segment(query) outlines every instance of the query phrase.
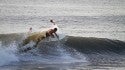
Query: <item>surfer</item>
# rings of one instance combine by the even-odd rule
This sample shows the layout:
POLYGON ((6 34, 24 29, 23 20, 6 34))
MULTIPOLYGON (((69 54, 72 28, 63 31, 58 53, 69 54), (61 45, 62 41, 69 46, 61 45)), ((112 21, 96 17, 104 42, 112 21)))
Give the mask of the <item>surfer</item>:
MULTIPOLYGON (((46 36, 49 36, 55 38, 56 35, 57 39, 59 39, 59 37, 56 32, 57 32, 57 29, 59 29, 57 25, 52 19, 50 21, 54 25, 51 27, 52 29, 50 29, 47 31, 46 36), (55 35, 55 36, 54 35, 55 35)), ((60 31, 58 30, 58 31, 60 31)))
POLYGON ((58 39, 59 37, 56 32, 57 30, 57 28, 53 28, 55 29, 50 29, 47 31, 46 32, 46 37, 50 37, 55 38, 55 35, 58 39))
POLYGON ((26 52, 34 48, 36 48, 39 42, 46 38, 53 37, 51 38, 55 38, 55 35, 59 41, 59 37, 56 32, 57 30, 57 28, 53 28, 55 29, 50 29, 44 32, 33 33, 23 41, 23 46, 24 46, 32 41, 36 43, 33 47, 29 47, 22 50, 22 51, 26 52))
MULTIPOLYGON (((57 32, 58 27, 57 26, 54 21, 53 23, 53 20, 50 20, 51 24, 52 22, 53 24, 53 27, 45 31, 40 32, 42 31, 39 32, 31 33, 30 34, 23 42, 23 46, 24 46, 32 41, 36 43, 33 47, 33 48, 30 47, 23 50, 24 52, 25 50, 25 52, 34 48, 37 47, 38 43, 43 40, 45 39, 54 38, 56 37, 59 41, 59 37, 56 32, 57 32)), ((32 32, 32 28, 30 28, 30 32, 32 32)))

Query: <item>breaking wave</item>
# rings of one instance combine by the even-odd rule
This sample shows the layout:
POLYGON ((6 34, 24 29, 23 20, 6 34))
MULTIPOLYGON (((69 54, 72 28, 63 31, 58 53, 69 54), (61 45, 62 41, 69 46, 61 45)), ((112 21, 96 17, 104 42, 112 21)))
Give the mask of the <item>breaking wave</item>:
MULTIPOLYGON (((25 33, 20 33, 22 34, 13 33, 15 34, 1 34, 0 37, 0 42, 1 40, 0 47, 0 66, 10 64, 12 62, 26 62, 30 61, 30 63, 45 63, 49 64, 60 63, 64 63, 81 62, 86 62, 86 56, 85 58, 84 54, 99 53, 107 53, 111 52, 119 54, 124 54, 125 48, 125 42, 123 41, 117 40, 113 40, 105 38, 86 37, 66 36, 58 41, 41 41, 41 42, 37 44, 37 48, 35 48, 26 52, 22 52, 20 53, 19 45, 25 37, 27 37, 25 33)), ((34 42, 31 42, 27 44, 28 46, 33 47, 34 42)), ((25 46, 21 46, 24 47, 25 49, 25 46)))
POLYGON ((25 40, 25 37, 28 37, 24 34, 17 34, 13 33, 15 34, 4 34, 0 35, 1 46, 0 47, 2 51, 1 52, 0 57, 1 57, 0 59, 4 59, 5 60, 1 60, 0 63, 1 63, 0 66, 5 65, 12 64, 12 62, 16 62, 16 65, 21 62, 27 62, 40 64, 39 63, 49 64, 60 63, 66 63, 81 62, 86 62, 84 55, 84 54, 81 53, 74 49, 70 47, 67 47, 62 41, 63 39, 59 41, 43 42, 38 43, 37 48, 35 48, 26 52, 18 52, 20 51, 20 47, 23 47, 24 50, 26 46, 27 46, 32 47, 34 43, 32 42, 29 43, 25 46, 20 46, 21 43, 24 38, 25 40), (9 50, 6 50, 7 49, 9 50))

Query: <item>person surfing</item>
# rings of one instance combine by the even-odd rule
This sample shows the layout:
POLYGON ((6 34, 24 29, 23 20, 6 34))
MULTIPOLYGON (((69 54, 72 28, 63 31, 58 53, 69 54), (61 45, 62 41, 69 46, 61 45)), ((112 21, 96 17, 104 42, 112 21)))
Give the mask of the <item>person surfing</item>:
POLYGON ((54 25, 51 27, 52 28, 48 30, 46 34, 47 38, 49 36, 53 38, 55 38, 56 35, 57 39, 59 39, 59 37, 56 32, 57 32, 58 27, 55 22, 51 19, 50 22, 54 25))
POLYGON ((57 39, 59 39, 59 37, 56 32, 57 30, 57 28, 53 28, 55 29, 50 29, 47 31, 46 32, 46 37, 50 37, 55 38, 56 35, 57 39))
MULTIPOLYGON (((59 41, 59 37, 56 32, 57 32, 58 29, 55 27, 53 28, 46 30, 48 31, 43 32, 33 33, 23 41, 23 46, 24 46, 32 41, 36 43, 33 47, 33 48, 30 47, 23 50, 25 52, 34 48, 37 47, 38 43, 42 40, 47 38, 51 38, 49 37, 54 38, 56 37, 59 41)), ((54 23, 53 24, 53 25, 57 25, 53 22, 53 20, 50 20, 50 22, 54 23)))

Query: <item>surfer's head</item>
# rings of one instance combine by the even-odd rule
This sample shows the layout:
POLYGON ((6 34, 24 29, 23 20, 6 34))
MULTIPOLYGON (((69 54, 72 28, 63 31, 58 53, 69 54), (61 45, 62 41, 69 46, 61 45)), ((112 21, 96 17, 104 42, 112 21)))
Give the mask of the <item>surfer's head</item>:
POLYGON ((57 30, 57 28, 54 28, 55 33, 57 30))

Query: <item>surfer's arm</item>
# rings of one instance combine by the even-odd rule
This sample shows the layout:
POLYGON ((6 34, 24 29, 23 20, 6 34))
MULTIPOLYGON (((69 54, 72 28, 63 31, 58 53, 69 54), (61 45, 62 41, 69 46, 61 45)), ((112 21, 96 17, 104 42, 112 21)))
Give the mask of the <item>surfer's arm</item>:
POLYGON ((50 22, 54 25, 55 25, 55 21, 54 23, 53 20, 50 20, 50 22))
POLYGON ((57 38, 59 39, 59 35, 58 37, 57 33, 54 33, 57 38))
POLYGON ((54 38, 55 37, 52 33, 51 36, 52 37, 54 38))

